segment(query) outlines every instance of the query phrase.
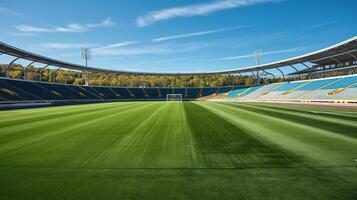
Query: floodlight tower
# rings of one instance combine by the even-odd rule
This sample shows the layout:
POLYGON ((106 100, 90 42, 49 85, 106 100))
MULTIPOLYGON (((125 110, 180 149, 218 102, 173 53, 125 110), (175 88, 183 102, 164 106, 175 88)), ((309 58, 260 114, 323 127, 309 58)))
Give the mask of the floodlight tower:
MULTIPOLYGON (((87 69, 88 67, 88 60, 90 60, 92 56, 91 57, 91 53, 90 49, 86 48, 82 48, 81 51, 81 58, 85 60, 85 65, 87 69)), ((84 72, 85 78, 85 86, 88 86, 89 84, 89 76, 88 71, 85 70, 84 72)))
POLYGON ((260 60, 262 55, 262 51, 260 50, 259 50, 255 52, 255 56, 257 68, 256 76, 257 80, 256 84, 259 85, 260 81, 259 72, 260 60))

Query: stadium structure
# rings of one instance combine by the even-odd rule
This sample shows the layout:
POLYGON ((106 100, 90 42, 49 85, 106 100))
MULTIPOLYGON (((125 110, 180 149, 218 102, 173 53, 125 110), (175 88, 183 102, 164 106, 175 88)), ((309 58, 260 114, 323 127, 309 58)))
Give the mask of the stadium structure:
POLYGON ((300 56, 265 64, 228 70, 194 73, 169 73, 124 71, 84 66, 53 59, 23 50, 0 42, 0 56, 9 56, 11 60, 3 69, 0 79, 0 199, 164 199, 313 199, 354 200, 357 196, 357 73, 357 36, 337 44, 300 56), (186 87, 182 88, 95 86, 89 84, 90 74, 95 72, 108 73, 115 75, 198 76, 225 74, 244 77, 251 76, 257 80, 255 85, 214 87, 186 87), (50 67, 58 67, 51 72, 54 77, 59 70, 72 70, 85 79, 84 85, 66 84, 42 81, 43 72, 50 67), (23 68, 23 80, 9 77, 15 63, 23 59, 29 64, 23 68), (38 71, 38 80, 27 80, 28 68, 37 64, 45 66, 38 71), (279 77, 284 81, 261 85, 259 79, 279 77), (336 74, 326 78, 325 74, 336 74))
POLYGON ((245 73, 250 73, 258 80, 262 74, 271 76, 275 78, 276 71, 284 78, 287 76, 299 76, 303 75, 309 77, 319 73, 343 70, 349 70, 354 74, 357 63, 357 36, 332 46, 304 55, 258 66, 246 67, 222 71, 194 73, 165 73, 143 72, 122 71, 91 67, 87 67, 69 63, 49 58, 19 49, 0 42, 0 54, 12 56, 13 60, 6 66, 4 74, 7 75, 13 64, 20 59, 28 60, 29 64, 24 69, 24 80, 17 80, 1 77, 1 83, 0 98, 3 103, 26 102, 48 102, 50 103, 62 101, 72 102, 91 101, 149 100, 166 100, 168 94, 180 94, 184 100, 192 100, 207 97, 222 97, 221 99, 248 101, 272 101, 295 102, 310 102, 353 103, 357 103, 357 76, 353 75, 334 77, 330 78, 314 79, 269 84, 265 85, 199 88, 148 88, 94 87, 88 86, 89 76, 85 76, 85 86, 80 86, 41 82, 42 71, 51 65, 59 68, 54 73, 61 69, 75 70, 85 74, 93 72, 98 72, 118 74, 141 75, 167 75, 171 76, 194 75, 229 74, 235 74, 241 76, 245 73), (30 81, 26 80, 26 69, 35 63, 41 63, 46 65, 39 71, 39 81, 30 81), (288 74, 284 73, 284 68, 292 68, 294 72, 288 74), (299 70, 294 65, 301 65, 306 68, 299 70))

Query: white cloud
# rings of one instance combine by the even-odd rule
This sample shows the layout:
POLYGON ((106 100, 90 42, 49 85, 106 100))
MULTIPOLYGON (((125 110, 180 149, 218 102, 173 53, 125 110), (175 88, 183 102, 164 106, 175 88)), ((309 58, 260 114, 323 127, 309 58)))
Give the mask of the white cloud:
POLYGON ((91 29, 96 28, 113 26, 115 24, 114 23, 110 17, 105 18, 102 22, 94 24, 87 24, 71 23, 66 26, 62 27, 61 26, 57 27, 43 27, 28 25, 19 25, 15 26, 16 29, 21 32, 28 33, 33 33, 52 32, 85 32, 91 29))
POLYGON ((164 41, 177 39, 186 38, 192 37, 205 35, 212 34, 216 33, 229 31, 238 29, 242 28, 246 28, 250 26, 238 26, 236 27, 223 28, 221 29, 209 30, 197 32, 192 33, 182 34, 168 36, 156 38, 151 41, 154 42, 160 42, 164 41))
POLYGON ((93 54, 97 55, 106 56, 132 56, 148 54, 166 54, 172 52, 172 50, 167 48, 161 47, 155 47, 145 46, 147 47, 134 48, 116 49, 109 49, 101 50, 93 52, 93 54))
POLYGON ((110 17, 106 17, 108 18, 105 18, 102 22, 94 24, 87 24, 87 27, 90 28, 106 27, 109 27, 114 25, 114 23, 110 17))
POLYGON ((155 63, 159 64, 163 63, 167 63, 181 61, 193 58, 195 57, 191 56, 190 57, 186 57, 176 58, 164 60, 156 61, 155 63))
POLYGON ((197 4, 185 6, 168 8, 166 9, 155 11, 150 12, 143 16, 138 17, 136 20, 136 24, 140 27, 144 27, 159 21, 167 20, 172 18, 183 17, 201 16, 209 14, 215 12, 223 10, 231 9, 240 7, 253 5, 261 3, 267 3, 278 2, 281 0, 223 0, 219 1, 214 1, 210 3, 197 4))
POLYGON ((333 21, 331 21, 318 24, 312 26, 307 29, 308 30, 312 30, 320 28, 327 26, 336 22, 335 20, 333 21))
POLYGON ((53 30, 47 28, 41 27, 32 26, 26 25, 17 25, 19 26, 14 27, 18 30, 22 32, 30 33, 43 32, 53 32, 53 30))
POLYGON ((53 32, 84 32, 88 30, 88 27, 86 26, 84 26, 80 24, 69 24, 65 27, 55 27, 53 30, 53 32))
POLYGON ((114 44, 113 47, 107 47, 110 46, 109 44, 106 48, 100 47, 98 48, 93 50, 93 54, 95 55, 104 56, 128 56, 147 55, 151 55, 176 53, 192 51, 202 48, 208 45, 204 44, 198 44, 194 43, 196 44, 174 45, 176 46, 164 45, 143 45, 136 47, 130 47, 129 45, 117 47, 116 48, 114 44))
POLYGON ((45 43, 37 45, 36 46, 40 48, 49 49, 55 49, 59 50, 70 49, 90 48, 91 47, 96 46, 96 44, 80 43, 67 43, 57 42, 54 42, 50 43, 45 43))
MULTIPOLYGON (((262 52, 262 55, 270 55, 277 54, 288 53, 297 52, 301 51, 306 50, 306 47, 298 47, 294 48, 286 49, 281 50, 262 52)), ((256 55, 254 54, 246 54, 248 55, 244 55, 229 57, 213 59, 216 60, 236 60, 246 58, 252 58, 256 55)))
POLYGON ((3 15, 11 16, 16 17, 21 17, 25 16, 23 14, 18 12, 11 9, 0 6, 0 14, 3 15))
POLYGON ((139 43, 141 42, 135 41, 126 41, 124 42, 116 43, 107 45, 105 46, 98 47, 94 49, 93 50, 93 51, 97 51, 104 50, 113 49, 127 46, 132 45, 134 45, 139 43))

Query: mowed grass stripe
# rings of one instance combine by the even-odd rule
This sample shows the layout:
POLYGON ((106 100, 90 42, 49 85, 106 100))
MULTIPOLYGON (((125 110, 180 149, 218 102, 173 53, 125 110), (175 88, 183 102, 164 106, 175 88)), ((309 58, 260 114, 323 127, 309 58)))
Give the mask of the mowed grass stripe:
POLYGON ((37 121, 59 117, 64 117, 70 115, 74 115, 83 113, 88 112, 95 112, 101 109, 104 109, 112 107, 124 106, 128 104, 123 102, 124 104, 120 105, 113 103, 94 104, 84 105, 70 106, 58 107, 42 108, 32 109, 23 109, 7 111, 1 111, 2 113, 0 116, 0 127, 7 126, 15 125, 16 126, 20 124, 31 123, 37 121))
POLYGON ((325 106, 310 104, 291 104, 287 103, 283 104, 265 103, 247 103, 245 104, 251 105, 255 105, 274 108, 279 109, 293 110, 298 112, 309 113, 313 115, 320 115, 339 118, 344 119, 349 119, 353 120, 357 118, 356 113, 357 111, 354 109, 341 108, 337 108, 325 106))
MULTIPOLYGON (((98 105, 94 108, 86 109, 85 107, 80 110, 73 112, 73 110, 65 107, 63 109, 58 115, 51 114, 49 115, 45 114, 44 116, 38 115, 27 115, 25 122, 21 115, 18 120, 18 116, 13 116, 12 119, 7 122, 5 120, 0 127, 0 130, 5 130, 0 132, 0 139, 8 137, 8 135, 14 136, 18 133, 35 133, 43 131, 41 130, 49 131, 48 127, 49 128, 58 128, 56 127, 51 127, 58 125, 60 129, 61 126, 69 123, 78 122, 71 120, 85 118, 82 116, 87 116, 90 120, 91 116, 103 113, 109 113, 113 109, 125 108, 131 105, 126 104, 121 105, 106 105, 102 107, 98 105), (46 130, 46 126, 48 126, 46 130)), ((26 134, 22 136, 29 135, 26 134)))
POLYGON ((356 120, 336 118, 331 115, 325 116, 327 115, 320 115, 308 113, 304 113, 297 111, 283 108, 279 109, 263 106, 261 105, 239 104, 230 103, 229 105, 235 106, 249 111, 283 119, 305 125, 341 134, 342 136, 346 136, 354 138, 357 138, 357 125, 356 120))
POLYGON ((294 154, 265 141, 258 140, 246 131, 220 115, 212 111, 201 106, 203 103, 184 103, 189 127, 191 132, 198 147, 198 152, 204 160, 207 167, 218 168, 254 167, 261 166, 259 167, 278 166, 285 167, 294 164, 300 163, 299 158, 294 154))
POLYGON ((185 125, 186 121, 184 117, 184 111, 181 103, 172 102, 170 103, 162 103, 157 107, 152 109, 149 116, 142 120, 137 121, 136 125, 126 132, 124 137, 117 141, 111 146, 110 146, 102 156, 98 157, 96 163, 91 164, 92 167, 98 166, 101 162, 100 166, 110 168, 110 167, 121 168, 191 168, 195 166, 195 155, 190 140, 188 130, 185 125))
POLYGON ((293 122, 292 127, 297 125, 302 126, 306 126, 307 128, 316 130, 312 132, 323 134, 328 137, 333 137, 334 139, 343 140, 347 142, 351 142, 357 145, 357 138, 355 138, 356 134, 357 128, 353 121, 349 121, 338 119, 327 119, 326 117, 312 116, 307 116, 301 114, 278 111, 267 108, 263 108, 259 106, 246 104, 238 104, 228 103, 226 104, 236 108, 242 109, 257 114, 263 115, 274 118, 284 120, 287 122, 293 122))
POLYGON ((285 119, 299 123, 311 126, 342 134, 350 137, 357 138, 357 110, 356 113, 356 117, 341 117, 340 115, 330 114, 322 114, 319 112, 309 110, 309 107, 301 107, 300 110, 285 108, 280 108, 263 105, 249 104, 239 104, 241 105, 234 104, 230 104, 230 105, 242 107, 246 107, 246 109, 251 111, 264 114, 268 116, 272 116, 285 119))
MULTIPOLYGON (((95 113, 77 115, 75 116, 69 116, 60 120, 55 119, 49 123, 45 122, 44 124, 40 123, 31 128, 14 135, 17 137, 12 136, 10 141, 0 146, 0 166, 4 158, 11 158, 15 163, 27 165, 31 165, 37 162, 46 164, 46 162, 50 163, 55 162, 60 157, 75 158, 76 153, 85 151, 88 149, 92 149, 96 146, 91 146, 87 143, 88 146, 83 146, 78 143, 82 140, 76 140, 80 135, 81 137, 87 139, 90 135, 94 141, 100 141, 102 137, 100 137, 101 131, 105 129, 105 123, 111 120, 111 118, 122 115, 125 116, 125 113, 135 113, 136 109, 142 111, 142 108, 149 107, 152 105, 158 103, 150 103, 146 104, 128 104, 126 109, 120 106, 108 110, 104 109, 95 113), (65 147, 72 144, 76 149, 69 149, 69 152, 63 152, 65 147), (27 137, 22 136, 26 133, 27 137)), ((58 163, 64 162, 63 164, 67 163, 63 161, 58 161, 58 163)))
MULTIPOLYGON (((62 113, 62 115, 51 118, 47 118, 43 120, 37 121, 30 123, 24 123, 18 122, 16 126, 13 125, 0 127, 1 134, 0 135, 0 144, 5 144, 10 142, 19 143, 23 140, 34 139, 36 135, 51 135, 48 133, 52 133, 59 130, 69 128, 72 126, 79 126, 84 123, 93 118, 99 118, 100 116, 104 116, 112 112, 117 113, 116 110, 119 109, 122 111, 131 107, 131 104, 125 104, 121 105, 112 105, 108 107, 106 105, 101 108, 98 104, 95 112, 90 111, 73 114, 62 113)), ((71 113, 71 110, 65 107, 63 107, 65 111, 71 113)), ((16 121, 16 118, 12 121, 16 121)))
POLYGON ((246 110, 244 106, 232 106, 231 104, 221 103, 201 102, 200 105, 225 118, 255 137, 267 142, 278 145, 282 148, 301 156, 305 158, 307 163, 323 165, 337 166, 339 165, 356 166, 355 159, 357 152, 357 144, 355 138, 345 137, 341 137, 339 134, 308 126, 294 122, 281 118, 274 117, 246 110))

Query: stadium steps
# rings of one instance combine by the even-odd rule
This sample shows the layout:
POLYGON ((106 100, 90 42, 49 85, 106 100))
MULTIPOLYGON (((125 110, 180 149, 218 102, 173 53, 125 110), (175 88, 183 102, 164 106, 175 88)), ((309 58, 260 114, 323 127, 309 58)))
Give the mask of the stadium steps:
POLYGON ((3 88, 0 89, 0 90, 10 95, 14 96, 18 96, 19 95, 15 92, 9 89, 3 88))
POLYGON ((242 92, 238 94, 237 95, 238 98, 245 94, 247 92, 253 88, 251 87, 249 87, 242 92))
POLYGON ((354 83, 353 83, 345 87, 336 89, 330 92, 329 91, 327 95, 330 95, 328 96, 333 95, 334 95, 338 93, 340 93, 346 90, 347 88, 352 87, 352 86, 357 84, 356 82, 354 83))
POLYGON ((338 81, 342 79, 336 79, 336 80, 326 84, 314 90, 312 90, 298 97, 298 99, 304 98, 305 97, 313 93, 326 87, 333 84, 338 81))
MULTIPOLYGON (((25 99, 19 95, 15 92, 9 89, 5 88, 1 88, 0 91, 7 94, 8 95, 17 97, 21 99, 25 99)), ((2 100, 6 100, 8 99, 2 98, 2 100)))
POLYGON ((110 87, 107 88, 117 97, 120 97, 120 94, 117 93, 110 87))
POLYGON ((219 86, 214 94, 212 94, 212 97, 214 97, 218 95, 220 91, 220 90, 219 86))
POLYGON ((229 96, 231 92, 234 92, 232 91, 236 88, 234 87, 232 87, 229 91, 222 95, 224 97, 228 97, 229 96))
POLYGON ((198 97, 202 97, 203 88, 201 86, 199 92, 198 97))
POLYGON ((50 92, 55 95, 60 96, 62 97, 63 96, 59 93, 53 90, 50 92))
POLYGON ((185 92, 184 97, 188 97, 189 96, 188 89, 189 88, 185 88, 185 92))
POLYGON ((127 90, 131 97, 135 98, 136 96, 131 92, 129 88, 124 88, 127 90))
POLYGON ((65 86, 65 87, 70 89, 71 90, 75 93, 81 95, 79 96, 85 97, 89 99, 91 98, 89 97, 83 93, 76 90, 71 87, 65 86))
POLYGON ((31 93, 24 90, 13 85, 11 85, 4 81, 2 81, 0 82, 7 86, 11 88, 15 88, 14 89, 19 91, 27 95, 34 97, 35 99, 44 100, 44 99, 36 95, 32 94, 31 93))
POLYGON ((84 91, 98 98, 99 99, 104 99, 102 97, 97 95, 98 94, 95 94, 91 91, 90 91, 87 89, 81 86, 77 86, 80 88, 84 91))
POLYGON ((101 98, 99 97, 91 92, 92 91, 89 91, 83 87, 82 86, 78 86, 78 88, 81 92, 82 93, 89 97, 89 99, 96 99, 101 98))
POLYGON ((161 92, 159 88, 157 88, 158 93, 158 97, 162 97, 163 95, 162 96, 161 92))
POLYGON ((285 84, 283 83, 279 83, 274 87, 273 87, 266 91, 262 93, 259 97, 264 96, 277 89, 283 86, 285 84))
POLYGON ((148 94, 145 90, 144 88, 141 88, 144 94, 145 98, 149 98, 151 96, 149 95, 148 94))
POLYGON ((95 87, 86 87, 88 88, 84 88, 89 92, 90 92, 94 95, 100 99, 104 99, 105 98, 105 94, 102 93, 95 89, 95 87))
POLYGON ((289 94, 295 90, 296 90, 312 82, 313 81, 308 81, 294 88, 287 91, 285 91, 280 95, 285 95, 289 94))
POLYGON ((105 94, 104 94, 99 91, 94 87, 91 88, 98 94, 100 95, 98 96, 105 97, 106 97, 105 94))
POLYGON ((40 84, 34 83, 36 82, 31 82, 32 84, 38 87, 39 87, 44 90, 50 93, 54 94, 58 96, 63 96, 61 95, 57 92, 50 90, 44 87, 40 84))
POLYGON ((64 99, 65 95, 61 94, 59 91, 51 90, 43 86, 40 85, 42 84, 38 84, 34 82, 33 83, 34 85, 43 89, 44 90, 49 92, 49 93, 59 97, 63 97, 64 99))

